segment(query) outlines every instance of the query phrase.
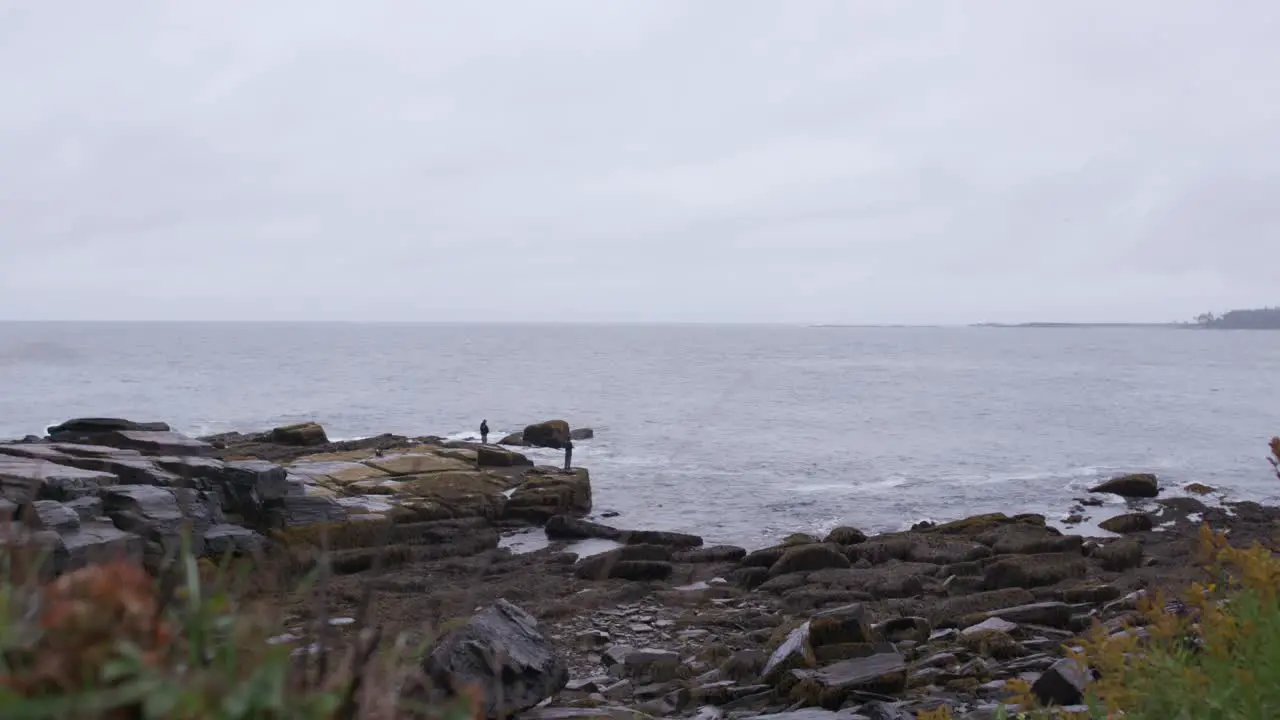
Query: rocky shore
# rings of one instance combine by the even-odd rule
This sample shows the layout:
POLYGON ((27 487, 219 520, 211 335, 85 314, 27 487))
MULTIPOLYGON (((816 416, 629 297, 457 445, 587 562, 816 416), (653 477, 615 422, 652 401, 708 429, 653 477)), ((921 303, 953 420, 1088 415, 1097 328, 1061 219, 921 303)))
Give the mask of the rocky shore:
MULTIPOLYGON (((196 554, 283 557, 304 568, 324 550, 331 566, 329 618, 351 617, 364 605, 369 621, 410 641, 440 636, 422 667, 438 693, 471 681, 490 689, 490 716, 519 713, 528 718, 772 717, 794 720, 841 718, 905 719, 946 706, 953 717, 991 718, 1011 694, 1006 682, 1022 679, 1042 701, 1067 707, 1079 703, 1092 676, 1064 655, 1078 634, 1099 622, 1112 632, 1134 632, 1142 596, 1198 578, 1194 551, 1201 522, 1228 533, 1234 542, 1270 541, 1279 511, 1247 502, 1211 506, 1187 496, 1161 499, 1158 478, 1128 475, 1094 489, 1155 504, 1108 520, 1113 537, 1087 538, 1058 531, 1039 515, 985 515, 870 537, 850 526, 819 537, 797 534, 763 549, 707 545, 696 535, 614 526, 594 519, 588 470, 537 466, 513 446, 560 447, 569 437, 589 443, 590 433, 559 420, 537 423, 497 445, 387 435, 336 444, 315 423, 196 439, 176 433, 163 423, 81 418, 48 429, 48 435, 0 445, 0 512, 11 518, 1 543, 44 550, 54 574, 123 555, 155 567, 187 537, 196 554), (499 659, 497 668, 476 661, 477 647, 499 659)), ((314 602, 288 607, 298 625, 314 620, 314 602)))

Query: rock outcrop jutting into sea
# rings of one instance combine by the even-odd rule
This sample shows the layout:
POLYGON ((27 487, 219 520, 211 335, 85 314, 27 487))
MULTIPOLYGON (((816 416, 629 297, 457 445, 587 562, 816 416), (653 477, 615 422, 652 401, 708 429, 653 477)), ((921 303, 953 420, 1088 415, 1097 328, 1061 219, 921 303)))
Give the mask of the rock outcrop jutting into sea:
POLYGON ((439 520, 542 521, 561 513, 586 514, 593 507, 587 470, 537 467, 522 454, 498 446, 386 435, 354 442, 330 443, 322 427, 311 422, 247 436, 235 433, 198 440, 172 431, 166 423, 87 417, 49 428, 47 439, 0 444, 0 511, 7 511, 15 534, 50 554, 56 573, 94 561, 122 556, 154 562, 177 549, 185 529, 196 555, 247 552, 262 548, 270 531, 322 525, 326 527, 381 523, 408 526, 439 520))
MULTIPOLYGON (((621 528, 594 518, 589 472, 539 466, 509 447, 390 435, 332 443, 320 425, 307 423, 255 434, 233 433, 193 440, 160 423, 105 419, 77 419, 49 429, 47 437, 0 445, 0 510, 11 517, 1 543, 46 550, 55 573, 123 555, 153 566, 188 537, 192 550, 202 555, 247 554, 323 541, 331 552, 328 617, 339 618, 367 605, 370 621, 391 635, 447 631, 421 663, 437 694, 479 686, 490 718, 515 714, 536 720, 773 717, 777 720, 902 719, 946 705, 954 717, 991 718, 1009 694, 1007 680, 1023 680, 1043 703, 1079 704, 1092 675, 1066 656, 1065 646, 1095 623, 1111 633, 1136 633, 1141 599, 1199 577, 1194 550, 1201 521, 1241 542, 1270 537, 1280 512, 1248 502, 1213 507, 1190 497, 1164 498, 1154 475, 1130 475, 1094 489, 1128 498, 1128 512, 1107 521, 1115 536, 1093 538, 1064 534, 1039 515, 988 514, 872 536, 847 525, 820 537, 797 533, 766 549, 706 544, 699 535, 636 528, 643 519, 625 518, 621 528), (521 550, 511 539, 536 534, 540 540, 521 550)), ((547 446, 590 436, 561 422, 533 424, 515 442, 547 446)))

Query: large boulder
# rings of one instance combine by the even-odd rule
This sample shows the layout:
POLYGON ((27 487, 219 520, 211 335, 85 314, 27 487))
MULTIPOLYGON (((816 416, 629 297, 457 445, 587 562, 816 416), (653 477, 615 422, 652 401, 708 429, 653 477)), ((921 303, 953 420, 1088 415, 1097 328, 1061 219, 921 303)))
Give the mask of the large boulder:
POLYGON ((848 568, 851 564, 848 558, 840 551, 839 546, 821 543, 796 546, 786 550, 782 555, 770 568, 769 573, 771 577, 797 572, 807 572, 829 568, 848 568))
POLYGON ((286 445, 309 447, 327 444, 329 442, 324 428, 318 423, 312 421, 278 427, 271 430, 267 436, 270 442, 286 445))
POLYGON ((557 419, 534 424, 527 426, 522 433, 523 444, 539 447, 562 448, 571 438, 571 430, 569 425, 566 421, 557 419))
POLYGON ((1054 585, 1065 580, 1082 578, 1087 576, 1088 566, 1083 556, 1076 553, 1060 553, 1016 556, 1005 556, 986 566, 984 576, 984 586, 989 590, 1008 588, 1031 588, 1054 585))
POLYGON ((819 612, 790 631, 771 654, 761 671, 760 682, 767 685, 781 685, 784 691, 791 685, 789 674, 794 669, 815 667, 819 662, 819 656, 830 655, 823 648, 857 645, 868 646, 875 640, 865 608, 859 604, 850 604, 819 612))
POLYGON ((546 470, 530 474, 526 480, 511 494, 506 504, 505 515, 510 518, 538 522, 544 522, 554 515, 567 513, 580 515, 590 513, 592 506, 592 493, 589 474, 585 468, 574 468, 570 473, 557 470, 546 470))
POLYGON ((476 463, 481 467, 503 467, 532 466, 533 462, 525 455, 508 449, 489 445, 476 447, 476 463))
POLYGON ((1113 478, 1089 489, 1090 493, 1109 493, 1128 498, 1155 498, 1159 493, 1158 479, 1154 474, 1146 473, 1136 473, 1113 478))
POLYGON ((561 690, 569 682, 568 668, 550 640, 542 634, 534 617, 504 599, 499 599, 495 604, 481 611, 438 643, 423 663, 423 669, 434 685, 436 691, 445 696, 459 696, 472 689, 480 690, 483 716, 493 719, 505 718, 533 707, 561 690))

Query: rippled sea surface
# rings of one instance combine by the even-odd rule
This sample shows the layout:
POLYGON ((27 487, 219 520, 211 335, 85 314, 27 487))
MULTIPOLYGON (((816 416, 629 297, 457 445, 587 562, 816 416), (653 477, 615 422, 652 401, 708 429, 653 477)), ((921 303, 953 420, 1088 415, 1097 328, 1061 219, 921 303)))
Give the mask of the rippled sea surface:
MULTIPOLYGON (((1280 500, 1280 483, 1265 460, 1267 438, 1280 433, 1280 333, 1153 329, 829 328, 722 326, 571 326, 300 324, 0 324, 0 437, 21 436, 72 416, 105 415, 167 422, 190 434, 256 429, 316 418, 338 439, 388 432, 464 436, 486 417, 496 436, 554 416, 597 429, 597 439, 577 444, 574 461, 591 469, 597 507, 621 512, 618 524, 698 532, 711 540, 756 546, 792 531, 820 531, 844 522, 868 530, 896 529, 919 519, 947 519, 982 511, 1042 512, 1056 517, 1091 483, 1119 472, 1154 471, 1170 488, 1201 481, 1242 499, 1280 500)), ((554 463, 559 453, 535 450, 536 457, 554 463)))

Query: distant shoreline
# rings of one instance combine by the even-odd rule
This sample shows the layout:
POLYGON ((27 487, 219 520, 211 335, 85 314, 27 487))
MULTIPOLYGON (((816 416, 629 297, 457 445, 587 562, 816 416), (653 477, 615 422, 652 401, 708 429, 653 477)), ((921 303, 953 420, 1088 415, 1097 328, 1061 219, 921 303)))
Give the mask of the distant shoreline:
POLYGON ((968 327, 1010 328, 1150 328, 1177 329, 1197 328, 1201 326, 1183 323, 1126 323, 1122 322, 1102 323, 1072 322, 1030 322, 1026 323, 975 323, 968 327))

